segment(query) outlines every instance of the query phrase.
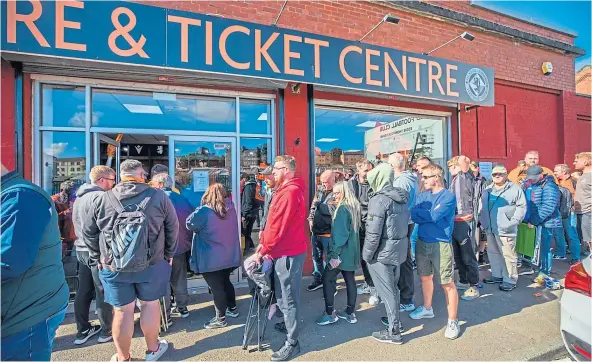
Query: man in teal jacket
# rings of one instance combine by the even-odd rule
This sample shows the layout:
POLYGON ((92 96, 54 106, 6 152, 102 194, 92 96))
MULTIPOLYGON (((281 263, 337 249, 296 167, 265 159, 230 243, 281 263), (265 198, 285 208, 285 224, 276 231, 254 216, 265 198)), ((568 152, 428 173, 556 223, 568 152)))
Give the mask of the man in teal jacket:
POLYGON ((10 173, 2 164, 1 189, 1 294, 1 319, 1 361, 26 360, 49 361, 57 328, 64 319, 69 293, 65 279, 61 256, 61 244, 57 211, 48 194, 40 188, 24 179, 14 171, 10 173))

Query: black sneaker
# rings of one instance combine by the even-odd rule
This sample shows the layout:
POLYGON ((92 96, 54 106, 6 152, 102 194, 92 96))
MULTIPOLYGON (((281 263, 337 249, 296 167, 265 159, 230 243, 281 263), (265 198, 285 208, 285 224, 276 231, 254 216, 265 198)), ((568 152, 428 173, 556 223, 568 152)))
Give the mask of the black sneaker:
POLYGON ((287 331, 288 332, 286 327, 285 322, 280 322, 275 324, 275 328, 276 330, 281 332, 287 334, 287 331))
POLYGON ((503 282, 503 278, 498 278, 491 276, 487 278, 482 279, 485 284, 492 284, 501 283, 503 282))
POLYGON ((208 322, 204 324, 204 328, 209 329, 213 329, 226 327, 227 325, 226 318, 224 317, 221 318, 215 317, 208 322))
MULTIPOLYGON (((387 317, 381 317, 381 321, 384 326, 387 327, 389 326, 388 319, 387 317)), ((401 321, 399 321, 399 330, 400 332, 404 332, 404 329, 401 321)))
POLYGON ((171 315, 183 318, 185 318, 189 317, 189 312, 187 308, 185 307, 176 307, 171 311, 171 315))
POLYGON ((75 345, 81 345, 87 342, 89 338, 95 335, 101 331, 101 326, 97 325, 93 325, 88 329, 86 331, 78 332, 76 336, 76 338, 74 342, 75 345))
POLYGON ((236 318, 239 316, 238 308, 236 306, 233 308, 227 308, 225 314, 225 315, 229 317, 236 318))
POLYGON ((479 254, 478 261, 479 265, 483 265, 486 264, 484 256, 485 253, 483 252, 479 252, 479 254))
POLYGON ((323 285, 322 281, 316 280, 308 286, 307 289, 310 292, 317 290, 323 287, 323 285))
POLYGON ((286 341, 284 345, 277 351, 273 353, 271 357, 271 361, 286 361, 291 359, 300 353, 300 346, 298 341, 294 346, 286 341))
POLYGON ((403 342, 402 337, 400 333, 389 333, 386 329, 379 332, 374 332, 372 335, 373 338, 380 342, 384 343, 399 344, 397 345, 403 344, 403 342))
POLYGON ((516 288, 516 285, 514 284, 503 282, 499 287, 500 290, 508 292, 511 291, 516 288))

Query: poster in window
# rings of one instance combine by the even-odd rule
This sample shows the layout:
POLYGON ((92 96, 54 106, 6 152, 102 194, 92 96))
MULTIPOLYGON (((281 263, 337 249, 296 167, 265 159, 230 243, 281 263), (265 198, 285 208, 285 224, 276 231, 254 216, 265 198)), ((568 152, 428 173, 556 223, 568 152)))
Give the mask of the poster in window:
POLYGON ((209 176, 208 171, 199 171, 195 170, 197 171, 193 171, 193 191, 196 192, 205 192, 209 186, 209 176))

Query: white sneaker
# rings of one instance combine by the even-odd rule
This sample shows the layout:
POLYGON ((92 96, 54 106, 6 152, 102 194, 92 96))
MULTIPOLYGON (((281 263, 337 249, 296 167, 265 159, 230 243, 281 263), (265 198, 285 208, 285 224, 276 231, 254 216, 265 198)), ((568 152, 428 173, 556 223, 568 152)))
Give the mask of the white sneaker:
POLYGON ((369 299, 369 304, 373 306, 380 304, 381 300, 378 294, 375 289, 376 288, 371 288, 371 292, 370 293, 371 295, 369 299))
POLYGON ((357 288, 357 294, 360 295, 366 294, 370 294, 371 289, 370 288, 367 283, 363 283, 360 287, 357 288))
POLYGON ((145 360, 148 361, 156 361, 167 351, 168 347, 168 342, 165 340, 159 340, 158 344, 158 348, 156 351, 152 352, 146 352, 146 356, 145 360))
POLYGON ((447 327, 445 331, 445 338, 447 338, 453 340, 457 338, 458 338, 460 331, 459 327, 458 320, 449 320, 448 323, 447 327))
POLYGON ((435 314, 434 316, 433 308, 429 309, 429 310, 424 307, 425 306, 420 306, 412 312, 409 315, 410 318, 416 320, 427 318, 434 318, 435 314))

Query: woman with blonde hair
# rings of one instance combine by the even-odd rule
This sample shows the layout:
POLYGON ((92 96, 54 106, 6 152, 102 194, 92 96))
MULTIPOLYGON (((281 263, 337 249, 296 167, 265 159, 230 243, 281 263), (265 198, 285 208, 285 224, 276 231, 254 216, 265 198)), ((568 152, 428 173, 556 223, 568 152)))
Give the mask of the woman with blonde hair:
POLYGON ((218 182, 209 186, 202 199, 201 204, 187 219, 187 228, 194 233, 190 261, 190 267, 196 274, 201 274, 211 290, 213 296, 216 313, 215 317, 203 326, 208 329, 226 327, 226 316, 237 318, 239 314, 236 305, 235 291, 230 279, 230 275, 240 264, 240 244, 237 215, 234 205, 228 197, 223 185, 218 182))
POLYGON ((360 256, 359 233, 361 221, 361 207, 348 182, 339 182, 332 188, 337 207, 332 220, 331 235, 326 256, 327 262, 323 276, 323 288, 325 304, 325 312, 317 322, 318 325, 326 325, 334 323, 339 319, 343 319, 352 324, 357 322, 355 311, 357 292, 355 280, 355 272, 360 264, 360 256), (334 298, 336 290, 336 280, 339 273, 343 276, 346 285, 347 295, 347 306, 344 311, 334 312, 334 298))

